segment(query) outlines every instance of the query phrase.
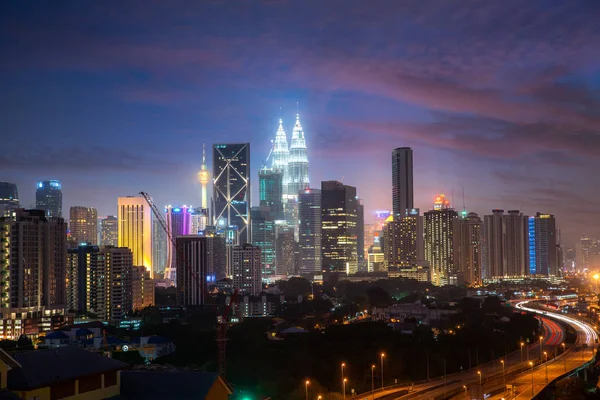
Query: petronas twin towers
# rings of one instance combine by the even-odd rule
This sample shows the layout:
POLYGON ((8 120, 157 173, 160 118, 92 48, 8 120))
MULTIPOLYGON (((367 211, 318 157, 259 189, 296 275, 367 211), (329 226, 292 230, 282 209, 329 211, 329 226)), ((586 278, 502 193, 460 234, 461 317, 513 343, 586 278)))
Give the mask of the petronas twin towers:
POLYGON ((282 120, 280 119, 273 148, 272 159, 272 169, 281 171, 283 178, 282 189, 284 202, 297 199, 299 191, 309 188, 308 164, 307 149, 303 129, 300 123, 299 115, 297 115, 295 124, 292 133, 291 144, 288 149, 287 137, 284 129, 282 120))

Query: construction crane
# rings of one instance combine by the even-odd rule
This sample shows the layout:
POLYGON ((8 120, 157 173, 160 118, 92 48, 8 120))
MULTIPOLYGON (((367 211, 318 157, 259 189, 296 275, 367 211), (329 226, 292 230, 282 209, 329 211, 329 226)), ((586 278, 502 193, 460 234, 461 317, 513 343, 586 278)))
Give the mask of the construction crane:
POLYGON ((267 157, 266 158, 263 162, 261 169, 265 169, 267 168, 267 164, 273 152, 274 148, 274 142, 275 141, 271 140, 271 147, 267 157))

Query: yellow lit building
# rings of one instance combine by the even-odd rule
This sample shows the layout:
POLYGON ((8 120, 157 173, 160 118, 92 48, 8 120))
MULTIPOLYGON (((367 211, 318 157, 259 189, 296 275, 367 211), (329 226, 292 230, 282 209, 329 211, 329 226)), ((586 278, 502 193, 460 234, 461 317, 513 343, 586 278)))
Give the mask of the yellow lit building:
POLYGON ((448 283, 456 270, 453 245, 455 226, 458 215, 442 194, 435 198, 434 210, 429 211, 424 214, 425 228, 425 260, 429 262, 431 275, 432 283, 436 285, 442 285, 448 283))
POLYGON ((138 197, 128 196, 128 197, 118 197, 118 247, 127 247, 133 252, 133 266, 144 266, 153 278, 152 249, 152 212, 150 207, 142 196, 138 197))

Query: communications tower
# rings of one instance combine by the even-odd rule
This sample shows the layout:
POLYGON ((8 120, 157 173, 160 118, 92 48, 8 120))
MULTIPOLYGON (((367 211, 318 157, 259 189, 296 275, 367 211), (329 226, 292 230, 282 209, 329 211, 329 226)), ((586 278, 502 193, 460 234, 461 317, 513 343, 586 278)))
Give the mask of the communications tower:
POLYGON ((207 195, 207 185, 210 180, 210 173, 206 166, 205 159, 205 145, 203 142, 202 158, 202 162, 201 169, 198 174, 198 178, 200 182, 201 186, 201 206, 204 210, 208 208, 207 195))

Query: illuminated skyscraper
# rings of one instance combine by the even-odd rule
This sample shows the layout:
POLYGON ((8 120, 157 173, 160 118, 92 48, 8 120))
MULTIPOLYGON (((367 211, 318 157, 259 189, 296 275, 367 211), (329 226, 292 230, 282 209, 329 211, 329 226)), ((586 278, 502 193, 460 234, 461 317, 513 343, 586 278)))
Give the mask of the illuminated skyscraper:
POLYGON ((73 240, 77 243, 88 243, 93 245, 97 244, 97 222, 98 218, 96 208, 77 206, 70 207, 69 231, 73 240))
POLYGON ((414 264, 415 261, 424 261, 423 221, 423 217, 419 213, 419 209, 413 209, 410 213, 403 217, 396 217, 391 221, 387 222, 383 229, 384 254, 385 264, 387 268, 394 267, 402 268, 414 264))
POLYGON ((429 262, 430 266, 432 283, 439 285, 450 284, 457 271, 456 269, 455 258, 453 247, 456 223, 458 216, 455 210, 450 208, 450 204, 444 203, 442 207, 429 211, 424 214, 425 248, 425 260, 429 262))
POLYGON ((287 275, 289 276, 298 274, 298 261, 299 255, 297 254, 298 246, 294 236, 294 229, 288 226, 285 221, 276 221, 275 229, 276 235, 276 274, 282 276, 287 275))
POLYGON ((256 296, 260 294, 262 290, 262 272, 261 250, 259 247, 248 244, 237 246, 232 247, 233 265, 232 263, 233 281, 233 287, 241 292, 241 293, 256 296))
POLYGON ((0 182, 0 217, 10 215, 10 213, 20 207, 17 185, 12 183, 4 182, 0 182))
POLYGON ((141 310, 146 307, 155 305, 155 282, 148 271, 142 266, 133 266, 132 270, 131 281, 132 306, 133 310, 141 310))
POLYGON ((250 194, 251 190, 250 183, 250 143, 239 143, 237 144, 214 144, 213 149, 213 161, 214 165, 213 192, 214 199, 213 216, 213 226, 223 224, 220 220, 224 220, 225 226, 237 226, 239 237, 238 244, 248 243, 251 238, 250 231, 250 194))
POLYGON ((407 147, 393 149, 392 156, 392 185, 393 207, 393 216, 402 216, 408 212, 406 211, 414 208, 413 201, 413 170, 412 149, 407 147))
POLYGON ((482 245, 483 237, 482 222, 476 213, 467 213, 465 211, 460 213, 459 217, 456 222, 455 239, 455 262, 458 271, 462 273, 466 284, 471 285, 478 286, 482 284, 482 245))
POLYGON ((528 225, 529 233, 529 265, 531 274, 556 276, 558 273, 558 262, 556 244, 557 246, 556 228, 556 224, 554 216, 550 214, 543 214, 538 212, 535 216, 529 217, 528 225))
POLYGON ((252 240, 252 244, 261 248, 262 260, 262 274, 264 278, 268 278, 271 276, 276 274, 275 263, 275 221, 270 211, 269 207, 265 206, 251 207, 252 240))
POLYGON ((306 189, 300 193, 298 198, 299 222, 298 228, 299 234, 299 253, 300 257, 299 273, 303 275, 308 274, 320 274, 322 271, 322 224, 321 189, 306 189))
POLYGON ((297 114, 295 125, 293 129, 289 155, 288 170, 289 176, 287 192, 288 196, 293 196, 297 197, 300 191, 309 188, 310 185, 308 171, 309 167, 307 155, 307 149, 303 129, 300 123, 299 116, 297 114))
POLYGON ((105 246, 109 246, 118 247, 118 220, 116 216, 108 216, 101 220, 101 245, 105 246))
POLYGON ((272 163, 271 168, 274 171, 279 171, 282 175, 282 194, 287 196, 289 178, 288 169, 288 165, 290 154, 287 141, 287 137, 282 125, 282 121, 280 118, 278 129, 276 133, 276 137, 273 143, 272 163))
POLYGON ((324 272, 344 272, 348 274, 356 273, 358 268, 357 241, 357 207, 356 188, 337 181, 325 181, 321 183, 322 229, 322 267, 324 272))
POLYGON ((171 244, 171 243, 168 239, 165 231, 158 220, 155 218, 153 218, 152 240, 153 256, 152 260, 153 266, 154 271, 164 274, 165 270, 167 270, 169 266, 167 263, 168 255, 167 256, 168 248, 171 244))
MULTIPOLYGON (((191 215, 190 211, 191 209, 186 206, 178 207, 167 206, 165 209, 166 217, 166 223, 169 237, 175 238, 179 236, 188 235, 190 234, 191 222, 191 215)), ((176 267, 177 263, 176 256, 176 252, 174 247, 171 243, 167 243, 167 260, 165 272, 165 278, 175 281, 176 267)))
POLYGON ((202 158, 202 162, 201 169, 198 174, 199 181, 201 184, 201 208, 206 209, 208 208, 207 184, 209 183, 210 179, 210 173, 207 168, 205 160, 205 146, 203 143, 202 158))
POLYGON ((191 223, 190 234, 198 234, 204 231, 209 224, 208 209, 204 208, 192 208, 190 212, 191 212, 191 223))
POLYGON ((47 217, 62 217, 62 199, 61 182, 57 180, 52 180, 48 181, 43 181, 37 182, 36 199, 36 209, 40 209, 45 211, 47 217))
POLYGON ((281 171, 267 168, 262 168, 259 172, 259 190, 260 206, 269 208, 274 219, 278 220, 283 219, 283 204, 282 200, 283 196, 283 175, 281 171))
POLYGON ((483 235, 483 263, 484 277, 494 279, 506 277, 522 277, 530 274, 529 263, 530 259, 529 254, 529 228, 528 217, 516 210, 508 210, 508 215, 504 214, 504 210, 494 209, 491 215, 484 216, 483 235))
POLYGON ((128 247, 133 252, 133 266, 144 266, 152 278, 154 273, 152 259, 152 212, 146 201, 142 196, 138 197, 129 196, 127 197, 118 197, 118 247, 128 247))

